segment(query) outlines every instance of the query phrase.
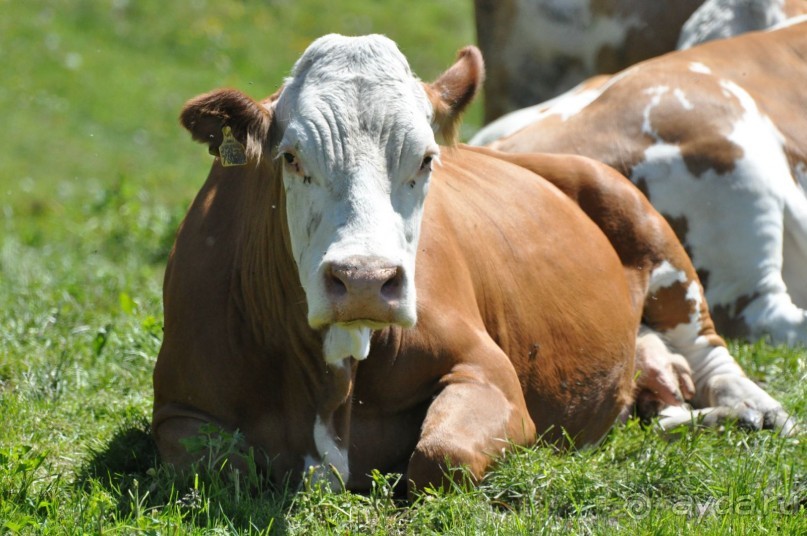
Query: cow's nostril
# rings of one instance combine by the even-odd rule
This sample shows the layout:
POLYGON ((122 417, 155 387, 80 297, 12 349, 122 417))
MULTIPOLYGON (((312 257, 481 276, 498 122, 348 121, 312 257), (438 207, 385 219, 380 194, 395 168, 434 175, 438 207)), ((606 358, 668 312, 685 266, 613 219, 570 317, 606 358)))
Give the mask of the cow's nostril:
POLYGON ((326 276, 326 291, 332 296, 337 297, 341 297, 347 294, 348 290, 344 280, 341 278, 345 275, 331 269, 326 276))
POLYGON ((403 270, 400 268, 396 268, 394 274, 381 286, 381 293, 382 297, 388 300, 395 300, 400 299, 403 285, 403 270))

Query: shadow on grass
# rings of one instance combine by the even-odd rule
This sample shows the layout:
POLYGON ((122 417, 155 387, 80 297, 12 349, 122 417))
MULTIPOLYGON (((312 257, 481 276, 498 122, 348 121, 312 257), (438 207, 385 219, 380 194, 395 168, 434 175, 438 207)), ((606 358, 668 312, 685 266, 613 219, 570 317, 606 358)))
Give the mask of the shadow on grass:
POLYGON ((90 481, 94 480, 119 487, 126 487, 136 479, 144 482, 148 477, 148 471, 158 466, 159 462, 157 448, 151 436, 150 423, 144 418, 139 418, 125 424, 118 429, 109 442, 101 450, 93 450, 78 475, 77 484, 82 487, 88 487, 90 481))
POLYGON ((116 502, 115 517, 120 520, 132 519, 147 512, 175 523, 179 518, 185 523, 205 527, 223 527, 240 532, 286 534, 287 530, 284 517, 294 497, 294 492, 289 490, 277 490, 266 481, 263 475, 255 474, 246 477, 228 470, 212 471, 208 468, 180 473, 160 463, 157 447, 151 435, 150 422, 141 416, 123 424, 102 448, 91 451, 89 458, 78 472, 75 487, 89 494, 100 485, 116 502))

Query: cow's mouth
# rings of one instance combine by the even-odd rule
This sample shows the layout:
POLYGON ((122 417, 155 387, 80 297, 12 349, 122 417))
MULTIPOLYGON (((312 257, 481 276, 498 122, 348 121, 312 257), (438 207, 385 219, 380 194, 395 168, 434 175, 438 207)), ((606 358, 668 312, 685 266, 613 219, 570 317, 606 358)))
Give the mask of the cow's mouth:
POLYGON ((347 330, 354 330, 364 328, 370 329, 372 331, 380 330, 396 323, 394 322, 381 321, 373 319, 358 319, 345 322, 340 322, 333 324, 347 330))
POLYGON ((326 330, 323 339, 323 356, 326 362, 331 365, 338 365, 351 358, 358 360, 364 360, 369 354, 372 329, 364 325, 350 326, 346 324, 332 324, 326 330))

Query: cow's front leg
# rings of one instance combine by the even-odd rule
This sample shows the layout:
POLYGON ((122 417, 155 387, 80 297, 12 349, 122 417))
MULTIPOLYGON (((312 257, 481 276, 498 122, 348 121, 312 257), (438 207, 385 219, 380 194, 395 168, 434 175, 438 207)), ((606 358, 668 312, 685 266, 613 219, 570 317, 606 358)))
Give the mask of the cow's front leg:
POLYGON ((407 473, 410 494, 429 486, 444 487, 452 480, 461 479, 467 474, 476 482, 482 477, 494 459, 500 456, 511 443, 530 444, 536 440, 535 426, 528 413, 523 395, 512 367, 508 362, 507 375, 500 370, 496 372, 496 376, 513 376, 504 382, 497 382, 476 365, 459 365, 442 380, 445 386, 429 407, 422 429, 421 437, 410 459, 407 473), (450 472, 460 467, 467 469, 466 473, 450 472))
POLYGON ((244 456, 248 448, 242 436, 224 426, 210 415, 202 411, 174 404, 166 404, 154 413, 152 426, 153 434, 162 462, 175 467, 181 472, 189 469, 195 464, 202 464, 218 468, 226 466, 239 470, 243 474, 247 473, 249 466, 244 456), (215 448, 220 442, 222 446, 221 452, 215 448), (228 437, 229 441, 220 441, 224 437, 228 437), (217 439, 211 442, 212 437, 217 439))

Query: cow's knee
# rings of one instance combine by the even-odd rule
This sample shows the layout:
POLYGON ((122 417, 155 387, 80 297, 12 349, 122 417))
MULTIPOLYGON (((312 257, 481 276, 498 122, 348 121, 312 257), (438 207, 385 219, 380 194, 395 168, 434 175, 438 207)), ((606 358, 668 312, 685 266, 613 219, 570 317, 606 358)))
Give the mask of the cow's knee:
POLYGON ((407 476, 410 495, 414 492, 423 490, 429 487, 446 490, 457 484, 462 485, 475 483, 481 478, 491 461, 491 457, 480 452, 476 452, 469 446, 456 444, 447 439, 430 438, 419 442, 409 461, 407 476))
POLYGON ((228 466, 243 473, 248 470, 248 465, 243 455, 245 446, 236 433, 229 432, 211 420, 200 417, 183 415, 164 419, 154 426, 153 432, 161 461, 176 468, 180 473, 195 466, 208 467, 215 469, 228 466))
POLYGON ((188 442, 199 435, 202 427, 209 422, 201 419, 189 417, 172 417, 161 422, 154 427, 153 432, 160 456, 161 462, 180 468, 185 468, 202 459, 201 453, 192 451, 188 446, 188 442))

